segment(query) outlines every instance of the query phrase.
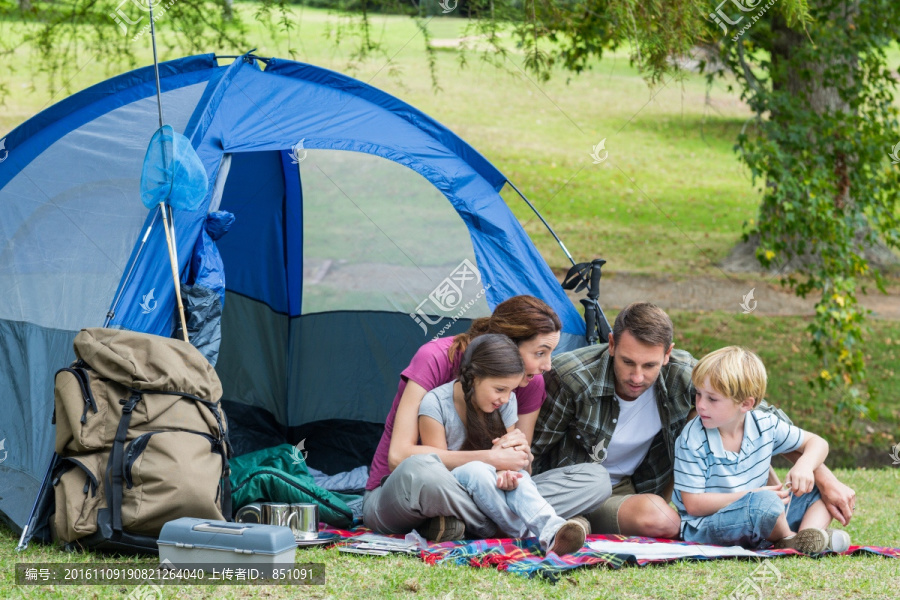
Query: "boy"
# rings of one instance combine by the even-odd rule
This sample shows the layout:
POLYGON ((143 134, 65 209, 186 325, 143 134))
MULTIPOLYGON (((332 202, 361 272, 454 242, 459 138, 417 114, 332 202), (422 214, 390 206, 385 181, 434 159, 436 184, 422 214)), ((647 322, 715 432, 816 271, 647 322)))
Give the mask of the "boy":
POLYGON ((832 519, 814 483, 813 472, 827 457, 828 443, 820 437, 779 420, 773 415, 753 410, 764 397, 767 381, 765 368, 757 355, 742 348, 731 346, 712 352, 699 361, 692 373, 692 382, 697 392, 695 405, 698 416, 686 425, 675 445, 674 500, 682 519, 682 536, 685 541, 755 547, 771 542, 778 548, 791 548, 804 553, 817 553, 829 550, 843 552, 849 548, 850 538, 843 530, 827 528, 832 519), (788 473, 784 485, 768 485, 771 455, 796 451, 803 453, 788 473))

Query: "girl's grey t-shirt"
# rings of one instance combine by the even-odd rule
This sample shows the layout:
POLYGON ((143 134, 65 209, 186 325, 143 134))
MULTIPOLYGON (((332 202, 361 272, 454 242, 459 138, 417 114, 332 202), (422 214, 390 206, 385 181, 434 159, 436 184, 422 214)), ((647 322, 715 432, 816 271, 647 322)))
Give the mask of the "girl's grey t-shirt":
MULTIPOLYGON (((426 393, 421 402, 418 415, 430 417, 441 423, 444 427, 448 450, 459 450, 465 441, 466 436, 465 427, 456 410, 453 400, 453 386, 455 382, 451 381, 426 393)), ((499 409, 503 423, 506 428, 515 425, 518 419, 517 404, 514 391, 510 393, 510 401, 499 409)))

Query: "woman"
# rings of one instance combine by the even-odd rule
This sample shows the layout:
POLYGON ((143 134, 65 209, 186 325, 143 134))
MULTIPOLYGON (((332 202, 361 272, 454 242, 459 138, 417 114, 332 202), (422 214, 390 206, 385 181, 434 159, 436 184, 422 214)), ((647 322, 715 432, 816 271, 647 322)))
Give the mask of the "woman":
MULTIPOLYGON (((432 340, 421 347, 402 374, 397 393, 386 421, 385 430, 372 462, 363 508, 363 519, 367 527, 385 533, 405 533, 415 528, 431 540, 460 539, 466 527, 469 534, 478 537, 491 537, 497 527, 480 511, 466 492, 448 471, 471 461, 482 461, 500 470, 521 470, 531 463, 530 444, 539 410, 544 398, 543 373, 551 368, 550 355, 560 341, 561 324, 557 315, 546 303, 532 296, 515 296, 498 305, 491 316, 474 320, 468 332, 452 338, 432 340), (516 343, 525 365, 525 376, 515 394, 519 401, 517 429, 497 439, 490 450, 451 451, 419 444, 418 413, 421 400, 428 391, 455 379, 460 358, 471 340, 486 333, 504 334, 516 343)), ((585 495, 597 476, 606 476, 600 465, 579 465, 576 473, 567 473, 566 482, 551 482, 554 489, 540 491, 565 519, 583 513, 585 495)), ((538 475, 534 481, 541 488, 538 475)))
MULTIPOLYGON (((486 334, 475 338, 468 346, 461 359, 458 379, 428 392, 423 399, 419 411, 419 431, 422 442, 442 449, 490 449, 493 440, 512 430, 517 420, 517 402, 514 390, 524 377, 524 365, 518 348, 506 335, 486 334)), ((574 553, 582 548, 589 525, 580 518, 566 520, 557 515, 553 508, 539 493, 528 469, 501 471, 482 461, 473 461, 452 470, 451 474, 469 493, 476 505, 495 522, 504 536, 523 537, 530 535, 537 537, 543 550, 561 555, 574 553)))

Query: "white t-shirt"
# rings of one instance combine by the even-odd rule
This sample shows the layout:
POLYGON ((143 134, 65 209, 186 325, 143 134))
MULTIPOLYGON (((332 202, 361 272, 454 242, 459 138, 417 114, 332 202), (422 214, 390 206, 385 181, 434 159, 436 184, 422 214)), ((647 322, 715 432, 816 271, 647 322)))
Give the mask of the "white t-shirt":
MULTIPOLYGON (((441 423, 444 427, 448 450, 459 450, 465 442, 466 436, 465 427, 455 407, 453 400, 453 381, 427 392, 421 401, 418 416, 427 416, 441 423)), ((516 424, 518 418, 515 392, 510 392, 510 401, 499 409, 503 423, 506 428, 516 424)))
POLYGON ((609 473, 611 485, 616 485, 624 477, 629 477, 646 457, 652 440, 661 429, 661 422, 657 405, 655 385, 649 388, 634 401, 626 401, 616 396, 620 409, 615 430, 607 450, 607 456, 602 464, 609 473))

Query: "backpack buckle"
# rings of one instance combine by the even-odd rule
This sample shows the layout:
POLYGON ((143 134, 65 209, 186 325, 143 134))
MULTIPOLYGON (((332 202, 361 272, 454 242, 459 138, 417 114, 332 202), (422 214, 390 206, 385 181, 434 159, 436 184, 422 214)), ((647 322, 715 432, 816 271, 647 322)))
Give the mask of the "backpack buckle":
POLYGON ((123 413, 127 414, 132 412, 136 404, 140 401, 142 396, 139 392, 133 392, 127 401, 124 399, 120 399, 119 401, 123 406, 123 413))

